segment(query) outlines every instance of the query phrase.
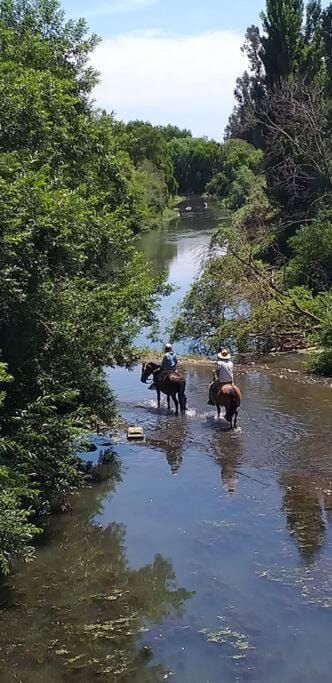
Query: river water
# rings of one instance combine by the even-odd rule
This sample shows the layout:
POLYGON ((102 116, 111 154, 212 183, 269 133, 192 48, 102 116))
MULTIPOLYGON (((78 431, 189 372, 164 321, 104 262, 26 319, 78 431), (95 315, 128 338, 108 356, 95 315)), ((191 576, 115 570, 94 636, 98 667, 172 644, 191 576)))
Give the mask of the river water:
MULTIPOLYGON (((238 430, 231 434, 206 404, 211 368, 193 364, 185 368, 188 384, 188 414, 177 419, 164 408, 158 412, 152 393, 139 381, 139 371, 109 370, 109 380, 118 396, 122 414, 128 422, 143 425, 147 442, 131 445, 120 439, 100 473, 100 481, 74 498, 72 512, 57 518, 37 549, 36 562, 20 567, 1 592, 0 637, 1 656, 0 682, 46 683, 103 681, 133 683, 155 683, 166 680, 176 683, 329 683, 331 679, 332 587, 332 454, 331 387, 297 382, 297 375, 285 372, 269 375, 254 366, 236 376, 244 395, 238 430)), ((187 214, 177 224, 144 238, 144 249, 157 266, 167 268, 172 279, 185 291, 215 223, 215 213, 187 214)), ((109 451, 108 438, 96 436, 97 454, 109 451)), ((164 303, 163 316, 176 301, 164 303)))

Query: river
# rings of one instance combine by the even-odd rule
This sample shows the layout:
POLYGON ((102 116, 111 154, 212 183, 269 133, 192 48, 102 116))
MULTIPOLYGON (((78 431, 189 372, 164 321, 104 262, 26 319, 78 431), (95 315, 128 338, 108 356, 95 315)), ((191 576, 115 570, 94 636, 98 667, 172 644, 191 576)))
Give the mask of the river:
MULTIPOLYGON (((188 415, 178 418, 156 409, 155 397, 139 380, 139 371, 109 370, 108 375, 126 421, 144 426, 146 444, 129 444, 123 439, 113 447, 98 482, 75 497, 71 512, 56 518, 38 546, 36 561, 19 567, 0 593, 2 609, 0 616, 0 682, 46 683, 103 681, 133 683, 155 683, 166 680, 187 683, 330 683, 332 664, 331 638, 332 626, 332 452, 331 387, 302 383, 290 373, 268 374, 254 366, 236 376, 244 395, 238 430, 231 434, 206 405, 210 368, 194 364, 186 367, 188 386, 188 415)), ((163 307, 161 315, 166 319, 171 308, 188 287, 216 222, 215 211, 186 213, 176 224, 143 238, 144 249, 158 269, 163 268, 180 288, 163 307)), ((110 450, 107 437, 95 437, 98 454, 110 450)))

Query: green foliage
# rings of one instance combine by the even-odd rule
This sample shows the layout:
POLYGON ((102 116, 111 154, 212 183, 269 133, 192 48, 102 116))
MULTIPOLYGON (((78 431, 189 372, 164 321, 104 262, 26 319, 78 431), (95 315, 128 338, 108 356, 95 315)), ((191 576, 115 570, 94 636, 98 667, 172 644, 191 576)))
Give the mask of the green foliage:
POLYGON ((319 218, 302 227, 290 241, 290 245, 292 249, 292 257, 289 264, 288 271, 288 278, 291 284, 301 284, 305 285, 315 293, 325 290, 327 291, 331 288, 332 282, 332 221, 327 219, 319 218))
MULTIPOLYGON (((216 274, 209 286, 218 288, 222 300, 227 302, 229 289, 240 290, 237 315, 232 315, 228 310, 223 329, 217 320, 211 332, 215 339, 225 328, 230 339, 239 348, 249 348, 253 343, 265 349, 314 343, 324 350, 309 364, 312 369, 321 374, 329 374, 332 342, 331 324, 332 238, 331 226, 332 172, 331 105, 332 85, 332 4, 323 10, 319 0, 311 0, 305 4, 304 0, 266 0, 266 11, 262 15, 263 33, 256 25, 248 28, 243 49, 249 60, 250 70, 237 80, 235 95, 237 102, 226 131, 226 137, 235 143, 237 138, 249 141, 262 150, 259 169, 252 169, 253 177, 239 167, 233 168, 235 193, 227 190, 221 171, 221 194, 231 198, 230 206, 244 205, 231 217, 231 230, 219 232, 218 241, 228 252, 221 263, 212 258, 200 280, 203 287, 205 274, 216 266, 216 274), (242 266, 241 275, 229 265, 226 280, 224 271, 231 259, 242 266)), ((214 313, 208 307, 201 312, 200 326, 204 331, 204 320, 214 313)), ((219 180, 217 175, 211 183, 212 187, 219 180)), ((187 300, 195 294, 194 287, 187 300)))
POLYGON ((168 143, 175 139, 192 137, 191 131, 187 129, 181 129, 174 125, 169 124, 166 126, 158 126, 158 127, 162 134, 164 138, 168 143))
MULTIPOLYGON (((19 555, 27 559, 31 558, 33 553, 32 542, 33 538, 39 531, 37 527, 29 522, 30 511, 23 508, 21 498, 17 490, 3 488, 0 493, 0 574, 6 575, 9 571, 13 557, 19 555)), ((0 482, 2 479, 0 467, 0 482)))
POLYGON ((217 143, 203 138, 182 137, 178 137, 169 142, 169 147, 174 167, 174 173, 180 193, 191 193, 202 194, 206 189, 207 185, 219 167, 219 162, 221 146, 217 143))
POLYGON ((174 178, 172 160, 167 141, 167 136, 164 135, 162 129, 147 122, 139 121, 131 121, 125 127, 123 134, 122 146, 128 153, 136 166, 146 160, 150 161, 158 170, 164 173, 167 190, 169 194, 175 193, 176 185, 174 178))
POLYGON ((141 204, 141 215, 139 218, 139 222, 141 230, 147 230, 152 229, 158 226, 168 204, 169 197, 165 179, 164 172, 157 169, 151 161, 146 160, 139 163, 136 172, 136 178, 139 188, 143 188, 143 201, 141 204))
MULTIPOLYGON (((112 118, 93 109, 88 97, 97 77, 86 63, 97 38, 87 36, 84 22, 65 22, 57 2, 50 0, 3 0, 0 5, 0 189, 2 204, 0 220, 0 352, 0 467, 7 483, 1 488, 0 569, 7 572, 12 557, 28 545, 36 529, 29 516, 64 508, 69 494, 84 482, 82 468, 74 453, 74 446, 93 416, 110 422, 115 412, 114 401, 103 374, 103 366, 130 363, 132 356, 131 344, 142 325, 153 323, 159 295, 164 291, 163 279, 153 277, 151 269, 135 248, 136 234, 154 215, 159 214, 167 192, 163 171, 141 158, 135 167, 123 142, 123 132, 112 118)), ((160 132, 160 154, 169 149, 160 132)), ((170 158, 166 156, 165 169, 172 169, 170 158)))
POLYGON ((332 16, 330 7, 322 11, 320 0, 310 0, 306 6, 303 0, 266 0, 266 10, 261 15, 263 30, 262 34, 257 26, 251 26, 247 31, 243 49, 249 60, 250 70, 238 79, 235 93, 237 104, 230 118, 226 133, 228 137, 242 137, 256 145, 266 147, 266 129, 260 118, 260 111, 262 104, 269 102, 269 92, 283 80, 299 79, 307 84, 317 83, 327 91, 331 84, 331 36, 332 16))
POLYGON ((332 376, 332 349, 330 348, 315 354, 307 361, 307 367, 308 371, 318 375, 330 377, 332 376))
POLYGON ((261 39, 262 48, 261 57, 265 68, 267 84, 272 84, 277 80, 297 71, 301 63, 303 47, 303 39, 302 30, 304 10, 304 4, 303 0, 285 0, 281 2, 277 0, 266 0, 266 12, 262 14, 262 19, 264 35, 261 39))
POLYGON ((244 205, 256 181, 256 176, 263 156, 261 151, 256 149, 245 141, 232 139, 227 141, 221 148, 219 163, 220 170, 207 185, 206 192, 223 200, 223 204, 226 208, 233 209, 239 209, 244 205))

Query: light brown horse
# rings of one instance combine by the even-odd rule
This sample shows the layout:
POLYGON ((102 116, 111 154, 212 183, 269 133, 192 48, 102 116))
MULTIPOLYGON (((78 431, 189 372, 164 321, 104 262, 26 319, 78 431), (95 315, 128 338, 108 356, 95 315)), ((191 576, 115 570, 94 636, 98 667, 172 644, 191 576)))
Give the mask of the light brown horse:
POLYGON ((170 400, 172 397, 175 407, 177 416, 179 413, 179 403, 181 412, 185 414, 187 401, 185 393, 186 385, 185 379, 179 374, 174 372, 166 373, 162 371, 160 365, 152 362, 142 364, 141 382, 146 383, 148 378, 153 374, 154 380, 154 384, 157 392, 158 408, 161 406, 161 393, 165 394, 167 398, 168 409, 170 409, 170 400))
POLYGON ((226 409, 225 417, 226 421, 230 423, 230 429, 237 428, 238 411, 241 404, 241 391, 236 385, 226 384, 217 389, 215 396, 215 403, 218 413, 218 417, 220 417, 222 406, 226 409))

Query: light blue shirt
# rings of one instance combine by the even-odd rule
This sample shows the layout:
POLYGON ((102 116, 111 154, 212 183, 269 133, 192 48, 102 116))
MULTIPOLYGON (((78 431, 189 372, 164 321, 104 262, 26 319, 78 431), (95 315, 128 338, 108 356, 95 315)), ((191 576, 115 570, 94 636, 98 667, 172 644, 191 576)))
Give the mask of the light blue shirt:
POLYGON ((161 368, 164 370, 176 370, 177 366, 177 357, 175 352, 167 352, 164 357, 162 361, 161 368))

